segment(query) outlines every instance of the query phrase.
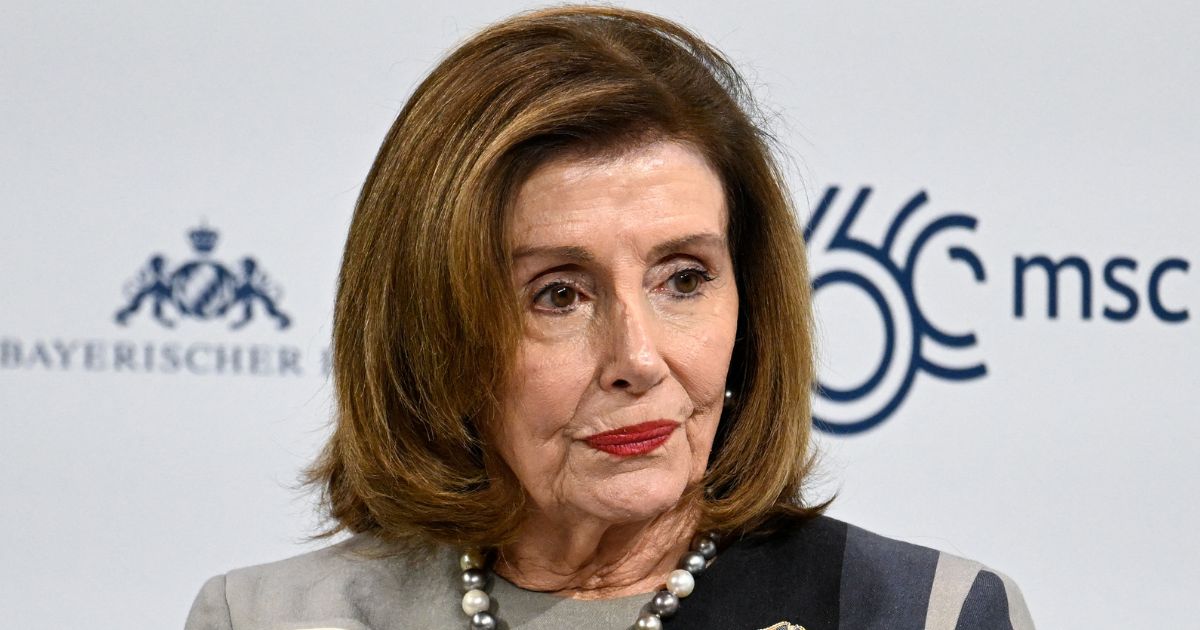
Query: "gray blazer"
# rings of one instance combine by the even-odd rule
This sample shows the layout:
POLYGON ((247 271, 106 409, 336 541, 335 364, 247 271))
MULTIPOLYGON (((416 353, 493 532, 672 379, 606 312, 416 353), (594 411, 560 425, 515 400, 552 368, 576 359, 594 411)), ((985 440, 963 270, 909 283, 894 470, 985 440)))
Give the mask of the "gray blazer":
MULTIPOLYGON (((786 532, 732 542, 698 578, 694 595, 683 600, 679 613, 664 625, 668 628, 757 630, 785 622, 811 630, 899 630, 912 627, 930 630, 1033 630, 1034 626, 1019 589, 1011 579, 974 561, 883 537, 828 517, 818 517, 786 532)), ((195 600, 184 630, 306 630, 332 627, 347 630, 455 629, 468 627, 461 609, 456 550, 446 548, 379 557, 380 543, 372 534, 359 534, 328 547, 272 563, 234 570, 207 580, 195 600)), ((521 589, 496 576, 491 587, 494 613, 512 630, 608 629, 628 627, 648 598, 643 595, 600 601, 571 600, 521 589)))

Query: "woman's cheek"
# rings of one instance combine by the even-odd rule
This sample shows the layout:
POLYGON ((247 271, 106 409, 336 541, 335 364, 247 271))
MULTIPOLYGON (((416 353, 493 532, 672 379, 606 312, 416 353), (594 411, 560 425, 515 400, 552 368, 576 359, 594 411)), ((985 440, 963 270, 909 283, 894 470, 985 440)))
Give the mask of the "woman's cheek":
POLYGON ((711 314, 699 320, 690 322, 688 326, 680 326, 674 331, 672 344, 675 348, 676 364, 681 379, 697 406, 703 408, 718 399, 723 400, 724 387, 736 331, 736 313, 732 322, 722 314, 711 314))
POLYGON ((591 371, 582 364, 583 348, 574 340, 550 340, 528 341, 521 345, 519 368, 513 376, 517 385, 511 392, 517 401, 513 421, 525 425, 525 434, 541 440, 552 439, 570 424, 579 397, 586 388, 591 371))

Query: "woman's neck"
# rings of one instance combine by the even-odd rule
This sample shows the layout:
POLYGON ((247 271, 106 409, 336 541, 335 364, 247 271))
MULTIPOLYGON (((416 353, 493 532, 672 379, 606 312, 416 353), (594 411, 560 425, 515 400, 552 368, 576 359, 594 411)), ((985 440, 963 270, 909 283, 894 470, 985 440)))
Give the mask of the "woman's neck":
POLYGON ((665 578, 686 551, 695 532, 699 513, 694 507, 680 507, 645 521, 617 524, 591 519, 554 518, 541 512, 531 515, 521 527, 516 542, 500 549, 495 565, 495 572, 520 587, 577 599, 605 599, 650 592, 661 588, 665 578))

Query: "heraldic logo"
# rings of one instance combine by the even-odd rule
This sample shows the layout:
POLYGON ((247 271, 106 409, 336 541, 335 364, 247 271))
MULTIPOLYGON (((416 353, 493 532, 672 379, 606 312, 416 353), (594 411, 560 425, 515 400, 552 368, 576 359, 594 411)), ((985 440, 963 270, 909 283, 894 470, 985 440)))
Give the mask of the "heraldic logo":
MULTIPOLYGON (((945 380, 958 381, 979 378, 987 372, 982 361, 961 367, 944 366, 924 354, 930 343, 954 350, 965 350, 977 346, 975 333, 951 333, 937 327, 920 305, 914 293, 914 273, 923 250, 933 237, 946 230, 975 230, 977 219, 961 214, 949 214, 930 220, 923 226, 904 228, 929 198, 923 190, 903 204, 892 219, 880 244, 872 244, 851 235, 851 230, 872 191, 868 186, 860 189, 838 218, 834 207, 840 188, 828 187, 804 230, 813 266, 813 296, 834 286, 863 292, 877 308, 884 328, 884 347, 872 373, 857 386, 840 388, 818 381, 814 407, 814 426, 823 431, 836 434, 860 433, 879 425, 895 412, 909 392, 919 371, 945 380), (903 245, 901 235, 911 237, 903 245)), ((947 247, 949 259, 968 265, 976 283, 985 282, 985 270, 978 256, 964 246, 947 247)))
POLYGON ((232 310, 236 319, 229 324, 231 329, 240 329, 253 319, 256 304, 272 318, 281 330, 290 327, 291 320, 276 306, 282 291, 270 284, 254 258, 246 256, 237 263, 238 274, 210 256, 218 242, 218 232, 203 225, 188 232, 188 237, 196 255, 194 259, 185 261, 173 270, 168 267, 166 257, 159 253, 152 254, 145 266, 125 288, 129 302, 113 316, 117 324, 128 325, 130 318, 148 305, 151 317, 164 327, 173 328, 177 322, 172 317, 206 320, 225 318, 232 310))

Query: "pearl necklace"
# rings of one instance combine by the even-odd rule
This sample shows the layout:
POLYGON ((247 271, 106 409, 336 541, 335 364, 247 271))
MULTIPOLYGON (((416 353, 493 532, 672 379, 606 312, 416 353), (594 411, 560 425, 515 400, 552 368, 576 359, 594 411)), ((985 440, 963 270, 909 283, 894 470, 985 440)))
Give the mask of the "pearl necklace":
MULTIPOLYGON (((663 626, 663 619, 671 617, 678 611, 681 599, 690 595, 695 587, 695 576, 703 572, 716 554, 719 537, 715 532, 706 532, 694 538, 691 550, 683 555, 678 568, 669 574, 663 589, 659 590, 642 609, 633 627, 637 630, 660 630, 663 626)), ((462 600, 462 610, 470 617, 468 628, 472 630, 496 630, 500 621, 489 611, 491 600, 486 590, 490 581, 490 573, 487 569, 484 554, 473 548, 462 553, 459 562, 462 571, 461 588, 465 593, 462 600)))

